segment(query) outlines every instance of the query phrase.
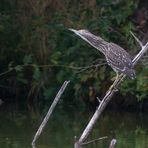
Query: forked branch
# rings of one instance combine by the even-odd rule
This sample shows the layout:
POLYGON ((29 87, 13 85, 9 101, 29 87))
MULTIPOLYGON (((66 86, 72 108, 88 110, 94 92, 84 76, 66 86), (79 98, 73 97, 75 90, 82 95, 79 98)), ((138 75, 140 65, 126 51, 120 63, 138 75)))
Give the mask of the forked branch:
MULTIPOLYGON (((106 93, 104 97, 100 102, 100 103, 93 116, 84 130, 82 134, 79 139, 80 140, 77 140, 75 144, 75 148, 81 148, 84 142, 85 141, 92 130, 96 122, 99 118, 101 114, 107 105, 110 101, 113 95, 114 95, 123 79, 126 77, 124 74, 120 74, 118 78, 113 84, 112 87, 113 85, 112 89, 109 89, 106 93)), ((135 57, 132 61, 135 66, 137 63, 144 55, 148 50, 148 41, 144 46, 139 40, 133 33, 132 34, 136 40, 139 44, 141 48, 141 50, 135 57)))

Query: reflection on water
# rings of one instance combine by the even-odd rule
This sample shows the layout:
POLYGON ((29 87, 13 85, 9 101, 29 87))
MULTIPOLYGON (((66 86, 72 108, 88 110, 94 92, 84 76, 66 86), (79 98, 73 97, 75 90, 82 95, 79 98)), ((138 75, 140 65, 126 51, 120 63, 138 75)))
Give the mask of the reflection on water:
MULTIPOLYGON (((98 147, 103 148, 107 148, 111 139, 116 138, 117 142, 116 148, 148 148, 148 117, 145 115, 136 113, 114 112, 105 112, 95 127, 92 133, 89 138, 91 139, 98 138, 104 136, 108 136, 108 139, 100 141, 91 145, 86 146, 86 148, 94 148, 98 147)), ((24 111, 17 111, 11 107, 12 108, 4 106, 0 108, 0 148, 31 148, 31 142, 34 135, 37 129, 40 124, 43 117, 38 114, 29 113, 24 111)), ((92 113, 83 113, 75 111, 76 112, 70 111, 56 110, 52 116, 52 117, 48 123, 37 143, 37 148, 68 148, 73 147, 74 136, 80 134, 84 128, 88 120, 91 117, 92 113)))

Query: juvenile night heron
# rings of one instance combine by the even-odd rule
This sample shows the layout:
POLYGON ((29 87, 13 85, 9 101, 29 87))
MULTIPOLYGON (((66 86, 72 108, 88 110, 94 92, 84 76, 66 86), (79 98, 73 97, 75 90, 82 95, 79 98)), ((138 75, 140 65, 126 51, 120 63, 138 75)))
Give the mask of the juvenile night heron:
POLYGON ((132 79, 136 78, 135 77, 135 74, 134 65, 133 65, 131 56, 121 47, 118 45, 114 43, 111 43, 107 42, 100 37, 98 36, 93 35, 93 34, 86 30, 80 30, 68 29, 73 32, 91 45, 95 48, 97 49, 105 55, 108 65, 110 65, 115 72, 117 73, 117 77, 118 77, 118 73, 122 73, 126 75, 132 79))

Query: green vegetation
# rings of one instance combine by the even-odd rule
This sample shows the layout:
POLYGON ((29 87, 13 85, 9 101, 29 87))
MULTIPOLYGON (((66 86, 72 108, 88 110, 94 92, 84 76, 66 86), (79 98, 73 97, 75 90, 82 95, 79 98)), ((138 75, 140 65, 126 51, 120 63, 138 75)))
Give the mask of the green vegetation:
MULTIPOLYGON (((41 102, 48 100, 54 96, 59 87, 64 82, 62 81, 71 79, 71 86, 65 94, 66 96, 64 102, 72 105, 78 103, 78 101, 93 102, 96 96, 104 93, 111 83, 111 79, 115 74, 105 63, 101 66, 97 66, 97 64, 104 63, 103 59, 103 55, 83 41, 67 30, 67 28, 73 28, 77 29, 86 28, 95 34, 99 35, 105 39, 116 43, 127 49, 134 56, 138 51, 133 38, 128 31, 136 29, 132 21, 132 17, 136 10, 139 2, 134 0, 128 1, 121 0, 114 2, 110 0, 89 0, 83 1, 60 0, 49 1, 51 0, 37 1, 33 0, 29 1, 7 0, 9 1, 1 0, 0 5, 0 84, 1 90, 0 95, 4 98, 12 97, 19 98, 18 101, 21 101, 23 96, 29 103, 35 104, 40 97, 41 102)), ((120 93, 123 95, 129 94, 140 100, 147 98, 148 86, 147 80, 148 70, 141 64, 136 65, 137 78, 132 81, 128 79, 122 84, 120 93)))

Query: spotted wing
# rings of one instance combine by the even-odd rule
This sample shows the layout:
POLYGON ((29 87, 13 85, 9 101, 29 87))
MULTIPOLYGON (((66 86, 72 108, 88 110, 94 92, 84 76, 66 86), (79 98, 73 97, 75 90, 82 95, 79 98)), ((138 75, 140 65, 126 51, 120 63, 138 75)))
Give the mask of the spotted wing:
POLYGON ((130 55, 122 48, 116 44, 112 43, 108 43, 108 50, 106 54, 106 58, 109 65, 116 71, 122 72, 125 73, 125 70, 128 69, 132 69, 133 67, 132 61, 130 55))

